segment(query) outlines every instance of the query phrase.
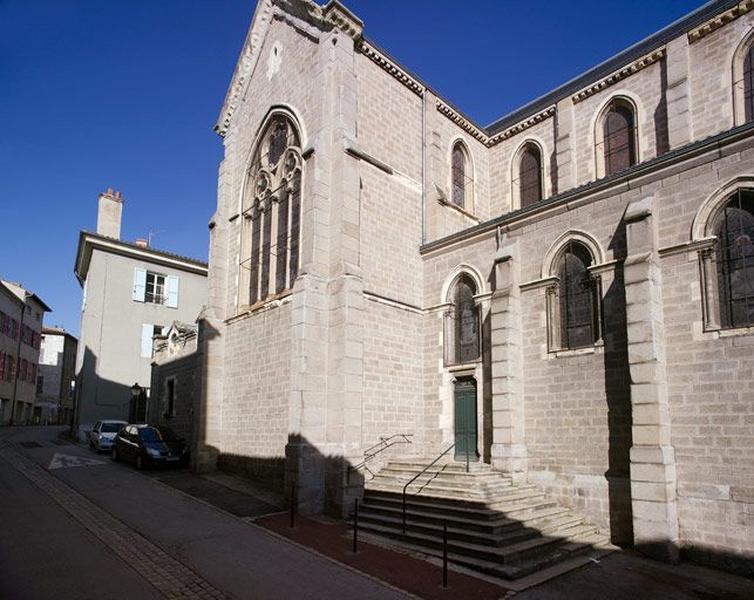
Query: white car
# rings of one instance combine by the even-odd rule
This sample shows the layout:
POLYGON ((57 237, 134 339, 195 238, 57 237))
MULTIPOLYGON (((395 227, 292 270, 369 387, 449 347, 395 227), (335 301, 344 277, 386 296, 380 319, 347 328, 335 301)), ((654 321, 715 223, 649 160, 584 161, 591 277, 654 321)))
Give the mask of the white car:
POLYGON ((124 421, 118 420, 103 420, 97 422, 89 434, 89 439, 90 447, 98 452, 101 451, 109 451, 112 447, 115 436, 121 428, 128 424, 124 421))

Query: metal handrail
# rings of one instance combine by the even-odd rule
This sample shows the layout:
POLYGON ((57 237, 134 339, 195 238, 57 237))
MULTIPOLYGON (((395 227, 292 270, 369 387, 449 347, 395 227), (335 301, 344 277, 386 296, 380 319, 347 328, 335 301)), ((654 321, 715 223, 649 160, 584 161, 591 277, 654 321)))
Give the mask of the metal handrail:
MULTIPOLYGON (((404 485, 402 493, 402 528, 404 535, 406 531, 406 493, 408 486, 412 484, 417 479, 422 475, 431 467, 451 450, 456 446, 455 442, 445 450, 404 485)), ((468 460, 467 462, 467 472, 468 470, 468 460)))
POLYGON ((376 456, 393 445, 400 443, 407 443, 411 445, 413 434, 409 433, 400 433, 385 437, 380 437, 380 441, 368 448, 364 452, 364 460, 360 463, 354 466, 349 466, 348 473, 348 478, 350 483, 350 475, 351 471, 357 471, 364 467, 370 474, 374 475, 367 467, 368 462, 372 460, 376 456))

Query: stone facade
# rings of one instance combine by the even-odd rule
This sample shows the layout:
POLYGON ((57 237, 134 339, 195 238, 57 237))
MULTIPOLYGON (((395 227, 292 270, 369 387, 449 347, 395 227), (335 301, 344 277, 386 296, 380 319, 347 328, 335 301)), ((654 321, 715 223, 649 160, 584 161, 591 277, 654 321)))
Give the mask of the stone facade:
POLYGON ((209 305, 199 325, 200 417, 197 423, 197 468, 234 467, 295 495, 301 510, 342 513, 359 487, 350 470, 381 437, 412 433, 412 445, 393 445, 387 453, 432 458, 458 439, 455 382, 475 382, 477 456, 517 480, 534 482, 600 524, 615 540, 673 560, 681 549, 691 556, 742 569, 754 555, 752 480, 754 330, 750 327, 725 328, 713 319, 719 298, 710 274, 711 223, 732 193, 746 188, 754 171, 754 127, 740 118, 744 90, 734 82, 754 27, 752 3, 713 2, 558 89, 485 128, 474 124, 364 37, 362 22, 335 0, 321 7, 312 2, 260 0, 216 128, 226 149, 219 171, 218 207, 210 223, 209 305), (245 264, 254 247, 264 256, 266 215, 301 193, 298 271, 282 290, 250 302, 245 264), (575 243, 587 253, 594 342, 571 349, 563 338, 563 251, 575 243), (283 181, 254 213, 249 200, 267 189, 276 168, 273 159, 258 169, 258 157, 272 155, 278 121, 298 132, 288 150, 301 171, 299 187, 283 181), (461 337, 454 293, 463 277, 473 288, 480 354, 471 361, 453 360, 451 341, 461 337), (632 165, 609 175, 604 132, 617 104, 631 113, 632 165), (526 143, 539 149, 542 200, 522 208, 519 166, 526 143), (458 176, 450 158, 457 143, 466 155, 463 207, 454 202, 458 176))

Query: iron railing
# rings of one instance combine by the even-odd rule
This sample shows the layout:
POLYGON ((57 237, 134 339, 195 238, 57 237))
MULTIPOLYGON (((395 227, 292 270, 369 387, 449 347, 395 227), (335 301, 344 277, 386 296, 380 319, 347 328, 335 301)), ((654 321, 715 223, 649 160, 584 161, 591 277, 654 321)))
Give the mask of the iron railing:
MULTIPOLYGON (((407 488, 449 452, 456 446, 455 442, 447 448, 404 485, 402 493, 402 528, 404 535, 406 531, 406 510, 407 512, 406 498, 407 488)), ((466 451, 466 472, 469 472, 469 453, 466 451)))
POLYGON ((357 471, 363 468, 374 478, 374 473, 369 469, 368 464, 373 458, 393 445, 407 443, 412 443, 413 434, 407 433, 400 433, 385 437, 380 437, 380 441, 368 448, 364 452, 364 460, 360 463, 353 466, 349 466, 348 473, 348 482, 350 485, 350 476, 352 471, 357 471))

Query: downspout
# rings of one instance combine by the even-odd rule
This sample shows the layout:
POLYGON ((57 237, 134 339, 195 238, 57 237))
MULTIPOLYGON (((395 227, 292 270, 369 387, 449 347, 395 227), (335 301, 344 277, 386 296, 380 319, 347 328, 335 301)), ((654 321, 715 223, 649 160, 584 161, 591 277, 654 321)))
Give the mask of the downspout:
POLYGON ((422 196, 421 219, 421 242, 423 246, 426 241, 426 204, 427 200, 426 195, 426 104, 427 90, 425 87, 422 93, 422 196))

